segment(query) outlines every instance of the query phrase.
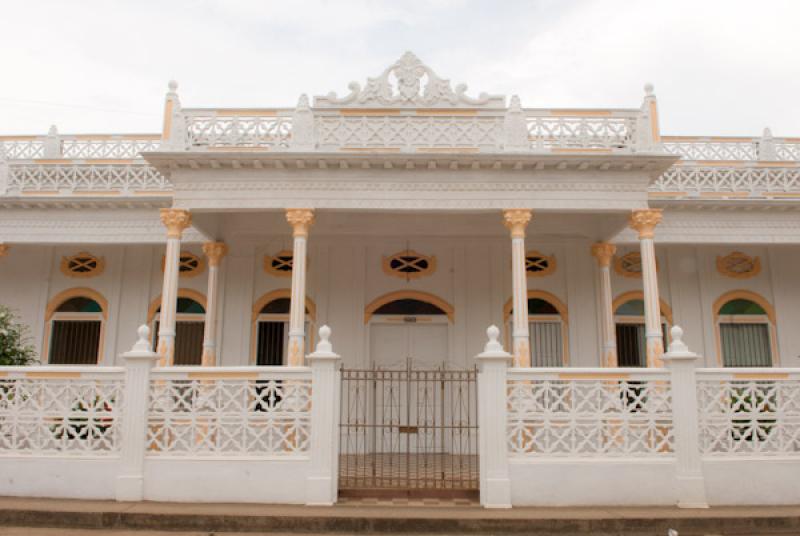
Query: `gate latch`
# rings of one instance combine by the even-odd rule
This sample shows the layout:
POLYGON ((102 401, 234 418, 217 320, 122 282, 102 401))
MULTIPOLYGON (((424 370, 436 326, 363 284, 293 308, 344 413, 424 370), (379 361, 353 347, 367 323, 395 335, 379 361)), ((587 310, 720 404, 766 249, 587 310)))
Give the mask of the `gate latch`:
POLYGON ((404 434, 417 434, 418 432, 418 427, 416 426, 399 426, 399 433, 404 434))

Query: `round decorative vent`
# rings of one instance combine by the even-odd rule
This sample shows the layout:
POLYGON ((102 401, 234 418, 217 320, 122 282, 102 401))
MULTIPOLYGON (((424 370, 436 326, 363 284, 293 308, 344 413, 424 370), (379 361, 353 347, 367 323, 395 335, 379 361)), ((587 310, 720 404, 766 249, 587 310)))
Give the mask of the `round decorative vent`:
POLYGON ((61 263, 61 271, 66 275, 70 277, 83 278, 96 276, 102 273, 105 267, 105 262, 103 258, 100 258, 86 252, 81 252, 77 254, 69 257, 63 257, 61 263))
POLYGON ((740 279, 744 279, 753 277, 759 273, 761 269, 760 258, 750 256, 742 252, 736 251, 722 257, 718 256, 716 262, 718 272, 728 277, 740 279))
POLYGON ((264 270, 270 274, 282 277, 291 277, 293 266, 293 251, 283 250, 272 256, 264 256, 264 270))
MULTIPOLYGON (((194 277, 203 272, 205 265, 203 259, 194 254, 187 252, 181 252, 179 260, 179 277, 194 277)), ((162 257, 162 271, 163 273, 165 262, 165 257, 162 257)))
POLYGON ((436 257, 423 255, 412 250, 407 250, 387 257, 383 257, 383 269, 386 274, 406 279, 412 279, 430 275, 436 270, 436 257))
POLYGON ((526 253, 525 266, 526 272, 529 277, 545 276, 554 272, 556 268, 556 261, 554 256, 545 255, 537 251, 530 251, 526 253))

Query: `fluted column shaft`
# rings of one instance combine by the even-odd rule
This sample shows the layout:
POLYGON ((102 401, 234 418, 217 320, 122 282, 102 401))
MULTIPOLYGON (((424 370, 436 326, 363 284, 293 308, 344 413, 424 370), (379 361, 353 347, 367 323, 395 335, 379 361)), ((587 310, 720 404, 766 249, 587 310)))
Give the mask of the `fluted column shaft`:
POLYGON ((528 320, 526 258, 525 243, 525 234, 527 226, 532 217, 532 211, 528 209, 513 209, 504 211, 504 223, 510 231, 512 256, 512 331, 514 367, 527 367, 531 366, 530 344, 528 320))
POLYGON ((610 267, 616 248, 613 244, 600 242, 592 245, 591 252, 597 261, 599 269, 600 297, 599 295, 603 344, 603 367, 618 367, 618 358, 616 340, 616 334, 613 313, 610 267))
POLYGON ((286 214, 287 220, 293 229, 293 242, 292 280, 290 310, 288 366, 303 366, 305 350, 305 312, 306 290, 307 244, 308 232, 314 220, 314 211, 310 209, 287 209, 286 214))
POLYGON ((179 209, 162 209, 160 215, 163 223, 167 229, 167 235, 161 303, 158 335, 159 339, 157 352, 160 356, 159 366, 171 366, 174 362, 174 350, 175 346, 177 298, 179 279, 179 269, 182 232, 191 224, 191 216, 188 211, 179 209))
POLYGON ((634 210, 631 216, 629 225, 639 233, 643 287, 645 316, 646 354, 648 367, 663 367, 661 357, 664 352, 664 346, 661 322, 660 302, 658 285, 656 260, 654 244, 654 230, 663 217, 660 209, 649 209, 647 210, 634 210))
POLYGON ((208 279, 206 312, 204 325, 203 346, 203 352, 201 362, 202 366, 216 366, 217 362, 216 333, 218 306, 217 306, 219 287, 219 267, 223 257, 227 252, 227 246, 221 242, 208 242, 203 245, 203 250, 208 260, 208 279))

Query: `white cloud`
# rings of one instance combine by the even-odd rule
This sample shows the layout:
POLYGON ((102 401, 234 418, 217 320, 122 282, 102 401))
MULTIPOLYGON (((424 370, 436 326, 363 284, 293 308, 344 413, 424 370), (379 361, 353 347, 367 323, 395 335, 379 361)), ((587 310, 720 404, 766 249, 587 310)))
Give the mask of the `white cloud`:
POLYGON ((655 82, 660 104, 662 127, 666 133, 754 135, 768 124, 777 135, 800 135, 800 105, 795 97, 800 89, 796 56, 800 46, 796 23, 800 18, 800 4, 794 0, 741 1, 720 0, 653 2, 627 0, 539 1, 511 0, 503 2, 458 0, 417 1, 201 1, 21 1, 5 7, 0 26, 0 50, 4 51, 3 82, 0 86, 0 133, 43 133, 52 122, 63 132, 158 132, 166 81, 177 78, 183 103, 188 106, 293 106, 300 93, 345 92, 348 81, 375 75, 409 48, 445 77, 468 83, 473 92, 519 94, 526 106, 549 107, 638 106, 644 82, 655 82))

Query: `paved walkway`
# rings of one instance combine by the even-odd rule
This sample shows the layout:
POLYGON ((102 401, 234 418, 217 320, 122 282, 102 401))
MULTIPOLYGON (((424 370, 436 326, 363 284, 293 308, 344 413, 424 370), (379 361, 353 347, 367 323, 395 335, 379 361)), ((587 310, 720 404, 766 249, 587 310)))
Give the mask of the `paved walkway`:
POLYGON ((337 532, 341 534, 364 533, 465 534, 514 533, 650 535, 666 535, 668 527, 678 529, 681 535, 754 534, 800 534, 800 507, 724 507, 701 510, 690 510, 667 507, 635 508, 517 508, 506 510, 488 510, 474 506, 366 506, 362 504, 321 507, 238 504, 119 503, 111 501, 0 498, 0 536, 86 534, 88 529, 103 529, 104 533, 129 534, 128 530, 136 530, 135 535, 174 533, 205 535, 241 532, 327 534, 337 532), (76 530, 48 531, 11 528, 18 527, 57 527, 76 530))

